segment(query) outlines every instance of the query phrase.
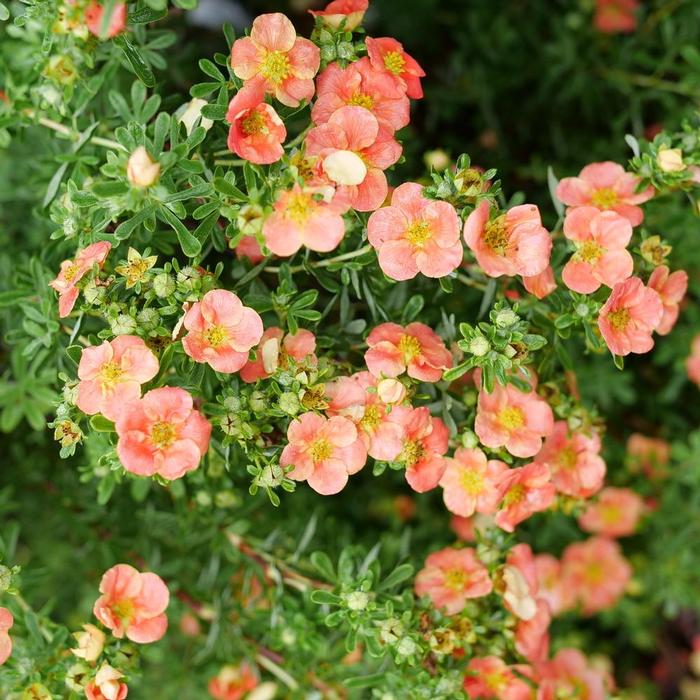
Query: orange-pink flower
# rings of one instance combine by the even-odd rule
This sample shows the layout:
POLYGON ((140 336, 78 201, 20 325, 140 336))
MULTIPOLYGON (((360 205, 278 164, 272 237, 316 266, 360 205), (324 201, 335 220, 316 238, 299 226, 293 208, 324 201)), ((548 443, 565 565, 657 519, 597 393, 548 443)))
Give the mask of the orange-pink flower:
POLYGON ((252 309, 243 305, 238 296, 229 291, 220 289, 207 292, 200 301, 193 304, 186 313, 183 322, 188 333, 182 340, 184 351, 196 362, 207 363, 216 371, 224 373, 232 373, 241 369, 247 361, 249 352, 261 339, 263 332, 263 325, 260 316, 252 309))
POLYGON ((141 394, 141 385, 151 380, 157 374, 159 367, 158 359, 141 338, 131 335, 122 335, 111 341, 104 341, 101 345, 88 347, 83 350, 78 368, 79 383, 77 389, 76 405, 85 413, 89 415, 101 413, 110 420, 116 420, 123 408, 130 402, 139 398, 141 394))
POLYGON ((563 268, 562 279, 569 288, 579 293, 589 294, 597 290, 603 284, 612 288, 616 283, 624 281, 632 275, 634 263, 631 255, 626 248, 632 236, 632 226, 626 218, 613 211, 602 211, 592 206, 579 206, 568 211, 564 223, 564 235, 576 245, 576 251, 563 268))
POLYGON ((157 474, 168 480, 177 479, 198 466, 200 460, 208 450, 211 426, 201 413, 194 408, 192 396, 184 389, 172 387, 162 387, 148 392, 140 399, 125 405, 116 422, 116 431, 118 435, 117 453, 125 469, 130 472, 142 476, 152 476, 157 474))
POLYGON ((57 277, 48 284, 59 293, 59 317, 63 318, 69 315, 74 306, 79 294, 79 290, 76 285, 95 265, 102 268, 112 246, 109 242, 99 241, 79 251, 74 260, 66 260, 61 263, 60 271, 57 277))
POLYGON ((4 664, 10 656, 12 652, 12 641, 9 632, 15 622, 12 613, 6 608, 0 607, 0 665, 4 664))
POLYGON ((639 7, 639 2, 636 0, 596 0, 596 6, 594 18, 594 24, 597 30, 603 33, 613 34, 614 33, 630 33, 635 31, 637 27, 637 23, 636 12, 639 7))
POLYGON ((308 10, 315 17, 321 18, 324 23, 334 29, 339 29, 342 23, 344 31, 351 31, 361 24, 362 21, 369 4, 369 0, 333 0, 322 10, 308 10))
POLYGON ((255 236, 251 235, 244 235, 235 248, 235 254, 238 259, 246 258, 254 265, 262 261, 265 257, 261 249, 260 244, 255 236))
POLYGON ((689 378, 700 388, 700 333, 693 338, 691 346, 691 352, 686 361, 686 369, 689 378))
POLYGON ((87 700, 122 700, 128 696, 128 686, 120 680, 124 674, 105 663, 100 668, 94 678, 86 685, 84 690, 87 700))
POLYGON ((548 605, 552 615, 556 616, 573 606, 572 592, 562 585, 561 572, 561 564, 557 558, 549 554, 543 553, 535 555, 534 559, 537 579, 538 598, 545 601, 548 605))
POLYGON ((642 471, 651 479, 664 477, 667 472, 666 467, 669 461, 671 452, 669 443, 662 439, 649 437, 638 433, 634 433, 629 436, 626 447, 631 464, 632 471, 642 471))
POLYGON ((502 572, 502 596, 505 607, 521 620, 531 620, 537 615, 538 582, 534 556, 530 546, 523 542, 512 547, 508 553, 502 572))
POLYGON ((463 252, 460 236, 460 222, 456 210, 447 202, 431 200, 423 196, 423 186, 411 182, 400 185, 393 191, 390 206, 380 208, 370 216, 367 226, 368 240, 377 251, 379 264, 386 275, 396 280, 412 279, 420 272, 426 276, 436 278, 446 276, 462 263, 463 252))
POLYGON ((267 247, 276 255, 287 257, 293 255, 303 246, 317 252, 328 252, 336 248, 344 237, 345 227, 342 215, 346 208, 343 203, 336 201, 329 202, 318 198, 322 193, 317 188, 302 188, 296 183, 291 189, 280 191, 276 200, 273 213, 265 219, 262 230, 267 247))
POLYGON ((607 674, 593 667, 580 650, 572 648, 566 648, 558 651, 554 658, 537 664, 536 669, 539 680, 539 687, 537 693, 537 700, 555 700, 559 698, 574 697, 590 700, 604 700, 608 696, 608 690, 612 690, 613 683, 607 674))
POLYGON ((546 510, 551 506, 555 497, 555 489, 548 469, 544 464, 532 463, 522 467, 510 469, 502 474, 499 483, 502 499, 494 522, 500 527, 508 532, 513 532, 517 524, 528 518, 534 513, 546 510))
POLYGON ((688 285, 688 274, 681 269, 670 273, 668 266, 662 265, 655 268, 648 280, 648 287, 655 290, 658 294, 663 305, 663 316, 656 330, 659 335, 667 335, 673 328, 678 318, 679 312, 679 306, 685 295, 688 285))
POLYGON ((395 39, 386 37, 378 38, 369 38, 365 40, 369 59, 373 68, 390 75, 402 88, 410 99, 419 99, 423 97, 423 93, 420 78, 425 76, 425 72, 417 62, 403 48, 402 44, 395 39))
POLYGON ((651 350, 654 344, 652 334, 662 320, 664 311, 661 299, 656 291, 645 286, 639 278, 633 277, 615 285, 608 299, 600 310, 598 321, 598 327, 610 351, 616 355, 624 356, 630 353, 645 353, 651 350))
POLYGON ((228 108, 226 119, 230 125, 227 143, 229 149, 242 158, 256 164, 270 164, 279 160, 285 152, 282 145, 287 135, 285 126, 273 107, 264 102, 265 90, 264 80, 256 78, 245 84, 232 99, 228 108))
POLYGON ((527 291, 538 299, 543 299, 551 293, 556 290, 557 286, 552 268, 549 264, 543 271, 535 275, 522 277, 522 281, 523 285, 527 291))
POLYGON ((154 573, 141 573, 130 565, 118 564, 106 571, 101 580, 99 588, 101 595, 94 604, 93 612, 97 619, 109 629, 115 637, 120 639, 125 636, 135 643, 150 643, 159 640, 165 633, 168 623, 165 611, 169 602, 169 591, 162 579, 154 573))
POLYGON ((288 443, 282 451, 280 463, 283 467, 293 465, 293 470, 288 473, 289 478, 299 481, 307 481, 311 488, 322 495, 330 495, 340 492, 348 482, 348 476, 357 472, 365 465, 367 454, 366 449, 353 422, 340 416, 326 418, 310 411, 291 421, 287 433, 288 443))
POLYGON ((374 328, 367 338, 368 349, 365 354, 365 361, 370 372, 377 377, 396 377, 406 372, 411 377, 420 381, 433 382, 441 381, 443 371, 452 366, 452 356, 439 336, 425 324, 415 322, 403 327, 394 323, 384 323, 374 328))
POLYGON ((463 517, 468 517, 477 512, 484 514, 494 513, 500 500, 500 492, 498 488, 498 482, 501 474, 508 469, 506 464, 497 460, 488 460, 482 450, 461 448, 455 452, 453 459, 447 459, 447 466, 440 482, 443 492, 443 500, 449 511, 463 517))
POLYGON ((481 597, 489 594, 493 587, 486 568, 479 560, 474 549, 470 548, 457 549, 447 548, 432 553, 427 557, 424 568, 415 576, 415 591, 417 596, 428 596, 435 607, 442 610, 448 615, 458 614, 464 607, 469 599, 481 597))
POLYGON ((633 227, 639 225, 643 219, 643 210, 638 205, 647 201, 653 197, 654 189, 650 186, 638 193, 639 178, 631 173, 627 173, 621 165, 610 161, 587 164, 576 177, 563 178, 558 184, 556 194, 561 201, 570 207, 593 206, 601 210, 613 210, 628 220, 633 227))
POLYGON ((336 199, 346 207, 351 207, 359 211, 373 211, 381 206, 388 194, 388 186, 384 170, 394 164, 400 157, 402 149, 385 126, 381 125, 370 111, 360 106, 345 106, 335 111, 327 122, 312 129, 306 137, 306 152, 308 156, 318 156, 316 167, 321 175, 325 176, 336 188, 336 199))
POLYGON ((282 13, 271 13, 258 16, 253 23, 250 36, 237 39, 232 46, 231 65, 236 76, 247 82, 257 77, 262 81, 265 91, 272 94, 282 103, 291 107, 297 107, 301 100, 310 100, 314 94, 314 79, 320 64, 320 49, 307 39, 298 37, 291 21, 282 13))
POLYGON ((464 225, 464 237, 465 241, 474 254, 479 265, 488 276, 497 277, 501 275, 531 277, 545 271, 549 263, 552 241, 548 231, 543 227, 537 206, 529 204, 519 205, 490 220, 490 203, 484 199, 468 217, 464 225))
POLYGON ((248 663, 244 662, 237 666, 229 665, 222 667, 217 675, 209 681, 208 687, 208 691, 212 698, 216 700, 241 700, 245 695, 258 686, 259 683, 258 676, 248 663))
POLYGON ((470 698, 483 698, 487 700, 532 700, 532 690, 529 684, 513 671, 521 672, 522 667, 506 665, 503 660, 495 656, 473 657, 466 668, 466 673, 464 681, 464 688, 470 698))
POLYGON ((539 598, 536 602, 536 614, 528 620, 518 620, 515 631, 515 645, 517 652, 532 663, 546 659, 548 655, 550 639, 549 632, 549 626, 551 622, 551 612, 547 603, 539 598))
MULTIPOLYGON (((93 1, 86 7, 84 16, 87 28, 90 33, 99 38, 102 38, 102 25, 104 9, 103 5, 97 2, 93 1)), ((127 13, 127 8, 125 3, 118 2, 113 7, 105 37, 111 38, 124 31, 126 27, 127 13)))
POLYGON ((300 329, 294 334, 285 334, 281 328, 272 326, 265 330, 256 349, 256 356, 254 360, 250 360, 240 369, 240 378, 248 384, 268 377, 276 372, 278 368, 287 369, 290 365, 290 359, 297 365, 305 364, 311 367, 317 365, 317 359, 315 355, 316 339, 312 332, 305 329, 300 329))
POLYGON ((613 538, 628 536, 635 533, 640 519, 646 510, 644 500, 631 489, 608 487, 601 491, 597 501, 589 504, 578 520, 580 527, 585 531, 613 538))

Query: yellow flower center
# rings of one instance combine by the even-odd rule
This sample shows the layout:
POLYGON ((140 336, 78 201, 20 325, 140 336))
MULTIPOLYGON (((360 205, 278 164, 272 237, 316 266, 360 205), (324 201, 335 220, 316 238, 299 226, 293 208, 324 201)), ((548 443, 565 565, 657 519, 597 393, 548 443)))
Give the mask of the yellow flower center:
POLYGON ((486 223, 484 237, 484 243, 496 254, 500 256, 504 256, 508 248, 509 242, 509 235, 504 214, 493 220, 486 223))
POLYGON ((309 454, 314 462, 319 462, 330 458, 333 453, 333 445, 325 438, 319 438, 312 443, 309 450, 309 454))
POLYGON ((526 495, 526 489, 524 485, 520 484, 516 484, 508 490, 503 500, 503 503, 506 508, 516 505, 523 501, 526 495))
POLYGON ((306 223, 310 216, 312 199, 310 195, 300 193, 291 196, 287 202, 285 212, 285 216, 296 223, 301 225, 306 223))
POLYGON ((111 606, 111 611, 120 621, 128 623, 134 617, 135 609, 134 602, 130 599, 126 599, 115 602, 115 604, 111 606))
POLYGON ((460 477, 460 482, 462 489, 472 496, 476 496, 482 493, 485 487, 485 481, 483 475, 474 470, 469 469, 463 471, 460 477))
POLYGON ((103 365, 100 371, 100 381, 103 386, 107 388, 113 386, 120 381, 123 371, 117 363, 109 361, 103 365))
POLYGON ((288 58, 285 53, 278 51, 269 51, 266 55, 261 64, 260 69, 260 73, 269 81, 276 85, 280 84, 290 75, 290 67, 288 58))
POLYGON ((432 237, 432 230, 430 224, 424 220, 420 220, 410 224, 406 230, 405 237, 411 244, 421 249, 432 237))
POLYGON ((421 354, 421 348, 420 341, 413 336, 405 334, 400 339, 397 347, 404 357, 405 361, 410 361, 421 354))
POLYGON ((219 325, 214 325, 209 328, 202 334, 205 341, 210 347, 215 349, 219 347, 228 340, 228 334, 225 328, 219 325))
POLYGON ((468 580, 468 574, 462 569, 455 568, 445 571, 444 586, 454 591, 461 591, 466 587, 468 580))
POLYGON ((603 522, 609 525, 616 524, 620 520, 621 512, 620 508, 617 505, 609 504, 600 507, 600 515, 603 522))
POLYGON ((79 270, 79 266, 74 262, 67 266, 64 274, 64 278, 67 282, 71 282, 76 276, 79 270))
POLYGON ((383 58, 385 68, 390 72, 396 75, 400 75, 404 72, 405 60, 402 55, 402 54, 396 51, 390 51, 385 54, 383 58))
POLYGON ((158 422, 153 425, 151 432, 151 441, 155 447, 162 449, 169 447, 176 440, 176 430, 172 423, 166 422, 158 422))
POLYGON ((608 321, 614 330, 619 331, 624 331, 628 325, 631 319, 629 310, 625 307, 607 314, 608 321))
POLYGON ((405 444, 400 457, 400 461, 402 461, 409 467, 417 463, 423 455, 425 450, 422 444, 418 441, 407 441, 405 444))
POLYGON ((591 264, 595 264, 604 253, 604 249, 594 241, 585 241, 578 249, 576 254, 577 258, 586 263, 591 264))
POLYGON ((484 675, 484 681, 487 686, 494 694, 498 694, 504 690, 508 686, 508 681, 504 674, 495 670, 494 672, 484 675))
POLYGON ((242 120, 241 126, 242 130, 246 136, 251 136, 263 132, 265 129, 265 121, 264 116, 261 111, 254 109, 242 120))
POLYGON ((595 190, 591 197, 591 200, 595 206, 601 209, 608 209, 616 205, 619 201, 619 195, 611 188, 602 188, 595 190))
POLYGON ((524 424, 524 415, 521 409, 517 407, 507 407, 502 409, 498 415, 498 420, 503 427, 510 431, 520 429, 524 424))
POLYGON ((378 406, 374 405, 370 405, 365 408, 364 415, 360 422, 365 429, 374 429, 381 423, 382 417, 382 413, 378 406))
POLYGON ((575 451, 572 447, 566 447, 559 452, 558 464, 562 470, 569 471, 575 468, 577 461, 577 455, 575 451))
POLYGON ((606 577, 605 569, 600 562, 589 562, 586 567, 584 576, 587 583, 591 585, 597 585, 602 584, 606 577))
POLYGON ((351 106, 359 106, 369 110, 373 109, 374 103, 374 99, 368 94, 359 92, 355 92, 351 97, 347 104, 351 106))

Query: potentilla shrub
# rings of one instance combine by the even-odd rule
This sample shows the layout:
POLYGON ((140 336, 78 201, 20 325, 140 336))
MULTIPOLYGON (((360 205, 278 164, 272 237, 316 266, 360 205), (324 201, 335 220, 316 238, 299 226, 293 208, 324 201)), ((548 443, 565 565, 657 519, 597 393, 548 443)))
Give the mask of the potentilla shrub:
MULTIPOLYGON (((690 191, 700 179, 697 128, 638 144, 631 169, 613 162, 582 163, 582 170, 558 181, 551 174, 552 218, 519 196, 508 197, 492 169, 477 168, 465 154, 420 182, 388 182, 401 156, 412 101, 423 97, 422 81, 430 78, 395 38, 364 36, 362 1, 335 2, 315 13, 315 26, 309 39, 283 13, 261 14, 245 37, 226 29, 231 53, 200 61, 208 80, 191 88, 192 100, 172 111, 159 111, 160 97, 147 95, 156 80, 144 56, 158 68, 162 34, 150 43, 144 25, 164 13, 119 3, 66 3, 58 11, 53 33, 65 54, 53 53, 43 73, 50 82, 33 91, 29 104, 9 83, 4 107, 73 141, 72 151, 52 180, 46 198, 64 259, 36 291, 41 299, 51 299, 52 333, 63 352, 55 361, 63 386, 52 427, 62 456, 84 455, 81 478, 107 511, 119 491, 131 489, 134 508, 146 511, 164 494, 175 504, 169 524, 175 530, 212 533, 168 561, 129 548, 91 581, 91 606, 67 626, 36 611, 20 594, 21 574, 9 559, 0 576, 0 673, 5 698, 88 697, 90 700, 119 700, 138 687, 140 673, 178 663, 150 650, 177 636, 196 646, 197 697, 601 698, 616 692, 610 668, 549 636, 555 616, 580 615, 582 619, 613 608, 632 584, 633 569, 618 539, 634 534, 650 505, 630 488, 605 486, 604 427, 595 407, 580 402, 576 363, 605 354, 621 371, 626 357, 651 352, 657 337, 673 331, 688 282, 687 273, 668 265, 670 249, 659 236, 640 233, 646 202, 672 189, 690 191), (362 511, 363 492, 384 488, 407 520, 418 502, 435 503, 450 516, 452 533, 427 529, 434 545, 346 546, 335 562, 324 549, 305 554, 317 529, 335 560, 334 529, 347 541, 343 522, 351 500, 362 511), (111 110, 124 119, 111 133, 98 123, 83 126, 80 115, 105 81, 107 71, 126 61, 141 82, 134 83, 129 100, 113 87, 106 97, 111 110), (550 553, 519 540, 522 524, 533 518, 545 529, 552 511, 575 522, 589 535, 550 553), (205 570, 205 550, 227 546, 228 558, 205 570), (303 529, 280 536, 282 511, 303 529), (238 490, 217 488, 224 475, 238 490), (308 515, 323 504, 325 521, 308 515), (253 530, 239 526, 257 512, 253 530)), ((667 445, 636 434, 629 457, 650 472, 668 462, 667 445)), ((698 340, 686 367, 698 382, 698 340)), ((599 25, 611 26, 601 8, 599 25)))

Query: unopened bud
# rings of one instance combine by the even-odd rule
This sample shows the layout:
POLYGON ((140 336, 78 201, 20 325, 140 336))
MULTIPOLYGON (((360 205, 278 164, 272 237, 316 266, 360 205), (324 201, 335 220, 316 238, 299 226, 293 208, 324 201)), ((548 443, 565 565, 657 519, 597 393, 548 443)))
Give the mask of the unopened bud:
POLYGON ((158 274, 153 280, 153 289, 156 295, 160 298, 164 298, 170 296, 175 291, 176 287, 175 281, 170 274, 164 272, 158 274))
POLYGON ((471 340, 469 344, 468 349, 470 353, 477 357, 482 357, 488 353, 490 349, 490 343, 485 337, 481 336, 477 336, 471 340))
POLYGON ((519 318, 517 314, 510 309, 503 309, 496 314, 495 320, 495 324, 500 328, 506 328, 513 325, 517 322, 519 318))
POLYGON ((368 593, 361 591, 355 591, 348 594, 345 598, 346 605, 350 610, 357 611, 361 611, 366 609, 370 599, 368 593))
POLYGON ((683 156, 681 148, 662 148, 658 150, 656 162, 660 169, 665 172, 679 172, 685 170, 685 165, 683 161, 683 156))
POLYGON ((144 146, 139 146, 130 156, 127 165, 127 177, 130 183, 136 187, 143 188, 147 188, 156 183, 160 175, 160 166, 158 162, 151 159, 144 146))
POLYGON ((301 406, 298 396, 292 392, 284 392, 279 398, 278 402, 280 410, 281 410, 289 415, 295 416, 299 411, 301 406))
POLYGON ((114 335, 122 335, 133 334, 137 327, 136 320, 127 314, 119 314, 111 323, 111 329, 114 335))
POLYGON ((406 396, 406 388, 403 383, 396 379, 388 378, 379 381, 377 385, 377 392, 378 396, 383 403, 390 404, 398 403, 404 400, 406 396))

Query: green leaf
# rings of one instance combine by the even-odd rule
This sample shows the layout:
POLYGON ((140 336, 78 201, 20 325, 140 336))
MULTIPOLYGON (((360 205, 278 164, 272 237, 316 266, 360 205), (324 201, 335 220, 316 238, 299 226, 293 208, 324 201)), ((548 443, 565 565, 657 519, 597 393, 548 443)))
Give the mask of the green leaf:
POLYGON ((564 216, 564 205, 559 199, 556 194, 557 187, 559 182, 550 165, 547 170, 547 178, 549 193, 554 207, 559 217, 564 216))
POLYGON ((139 51, 130 42, 125 33, 123 33, 118 35, 114 39, 114 43, 121 48, 127 60, 138 78, 148 87, 154 87, 156 83, 155 77, 149 66, 142 57, 139 51))
POLYGON ((226 80, 225 77, 218 68, 211 60, 205 58, 201 58, 198 63, 200 69, 208 76, 218 81, 222 82, 226 80))
POLYGON ((398 566, 383 580, 379 586, 379 590, 389 589, 398 585, 404 581, 409 579, 413 576, 414 570, 413 566, 406 563, 398 566))
POLYGON ((100 414, 96 414, 90 418, 89 422, 92 429, 98 432, 114 432, 115 428, 114 422, 110 421, 100 414))
POLYGON ((163 8, 159 9, 155 9, 150 7, 143 7, 136 9, 131 9, 128 14, 128 24, 144 24, 160 20, 167 16, 167 9, 163 8))
POLYGON ((114 231, 114 237, 118 240, 124 240, 130 237, 134 230, 142 223, 152 215, 154 210, 152 206, 147 206, 132 217, 126 221, 121 223, 114 231))
POLYGON ((0 21, 5 21, 10 18, 10 13, 7 7, 2 3, 0 3, 0 21))
POLYGON ((385 680, 386 674, 381 672, 364 676, 358 676, 347 678, 342 681, 343 686, 348 689, 359 688, 370 688, 381 687, 381 683, 385 680))
POLYGON ((201 243, 167 207, 163 206, 158 209, 159 217, 173 228, 176 234, 181 247, 187 257, 193 258, 201 252, 201 243))
POLYGON ((219 192, 227 196, 240 201, 245 201, 247 198, 246 194, 226 179, 221 177, 216 177, 213 181, 214 188, 219 192))
POLYGON ((339 605, 342 599, 337 595, 326 590, 320 589, 318 590, 314 590, 311 594, 311 600, 315 603, 320 604, 339 605))
POLYGON ((322 551, 315 551, 310 556, 311 563, 327 581, 336 581, 336 576, 332 562, 326 553, 322 551))

